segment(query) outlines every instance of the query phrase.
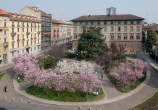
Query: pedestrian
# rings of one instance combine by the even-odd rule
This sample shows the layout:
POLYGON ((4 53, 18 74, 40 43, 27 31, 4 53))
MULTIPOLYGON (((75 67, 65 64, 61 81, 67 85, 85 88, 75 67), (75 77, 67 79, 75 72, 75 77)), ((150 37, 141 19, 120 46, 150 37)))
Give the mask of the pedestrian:
POLYGON ((3 90, 5 93, 9 91, 8 90, 7 86, 4 86, 4 90, 3 90))

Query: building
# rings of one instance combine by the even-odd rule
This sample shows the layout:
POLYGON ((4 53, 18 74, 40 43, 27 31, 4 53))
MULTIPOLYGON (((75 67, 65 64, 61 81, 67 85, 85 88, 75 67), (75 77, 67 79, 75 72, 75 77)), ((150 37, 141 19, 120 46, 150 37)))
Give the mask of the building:
POLYGON ((151 25, 146 25, 143 27, 143 31, 144 29, 145 31, 148 30, 154 30, 157 34, 157 39, 158 37, 158 24, 149 24, 151 25))
POLYGON ((38 54, 41 50, 41 25, 40 20, 36 17, 30 16, 19 14, 13 13, 9 13, 9 21, 8 25, 9 29, 9 34, 8 38, 9 46, 9 60, 10 60, 17 54, 23 53, 27 51, 31 53, 38 54))
POLYGON ((8 43, 9 29, 8 24, 9 20, 8 16, 9 18, 9 14, 3 10, 1 8, 0 11, 0 66, 3 66, 1 65, 7 64, 8 60, 8 43))
POLYGON ((41 20, 42 25, 41 26, 41 48, 42 50, 49 49, 49 48, 51 45, 51 29, 52 15, 45 12, 41 10, 37 7, 24 7, 24 8, 20 10, 20 14, 31 15, 29 16, 34 16, 41 20))
POLYGON ((140 49, 141 45, 142 37, 142 27, 144 18, 129 14, 125 14, 119 15, 116 14, 116 9, 112 7, 112 8, 107 9, 107 15, 93 15, 81 16, 74 19, 71 21, 73 22, 75 26, 98 27, 102 28, 102 33, 104 36, 105 42, 109 45, 112 43, 121 44, 126 45, 126 50, 132 52, 134 52, 140 49))
POLYGON ((58 45, 67 44, 71 42, 73 37, 73 24, 72 23, 61 20, 52 20, 52 44, 54 45, 58 45))
POLYGON ((0 24, 1 27, 0 32, 1 30, 0 35, 1 48, 3 49, 0 49, 3 63, 10 63, 13 57, 18 54, 21 54, 27 51, 28 52, 32 53, 37 54, 40 52, 41 48, 41 25, 40 20, 36 17, 25 15, 14 13, 6 12, 2 10, 0 12, 2 13, 0 19, 0 24))

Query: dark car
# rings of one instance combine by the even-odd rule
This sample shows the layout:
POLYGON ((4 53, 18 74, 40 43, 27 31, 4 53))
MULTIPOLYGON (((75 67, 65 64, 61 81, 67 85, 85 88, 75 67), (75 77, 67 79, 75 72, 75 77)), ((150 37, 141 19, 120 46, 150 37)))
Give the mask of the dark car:
POLYGON ((0 110, 9 110, 7 108, 1 107, 0 106, 0 110))

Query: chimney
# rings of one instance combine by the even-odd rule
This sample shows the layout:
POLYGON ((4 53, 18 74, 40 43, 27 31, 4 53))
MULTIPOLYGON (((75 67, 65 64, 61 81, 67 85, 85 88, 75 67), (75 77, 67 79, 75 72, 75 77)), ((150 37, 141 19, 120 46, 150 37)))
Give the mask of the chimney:
POLYGON ((106 13, 108 16, 112 15, 116 15, 116 8, 115 7, 111 7, 106 9, 106 13))

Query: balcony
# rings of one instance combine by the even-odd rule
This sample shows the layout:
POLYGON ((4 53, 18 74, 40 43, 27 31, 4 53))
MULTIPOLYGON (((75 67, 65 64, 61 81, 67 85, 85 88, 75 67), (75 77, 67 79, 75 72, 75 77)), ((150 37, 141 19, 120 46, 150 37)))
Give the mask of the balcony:
POLYGON ((4 42, 3 44, 4 48, 7 48, 8 46, 8 42, 4 42))
POLYGON ((30 32, 26 32, 26 35, 30 35, 30 32))
POLYGON ((15 32, 12 32, 11 35, 12 36, 14 37, 16 34, 15 32))

